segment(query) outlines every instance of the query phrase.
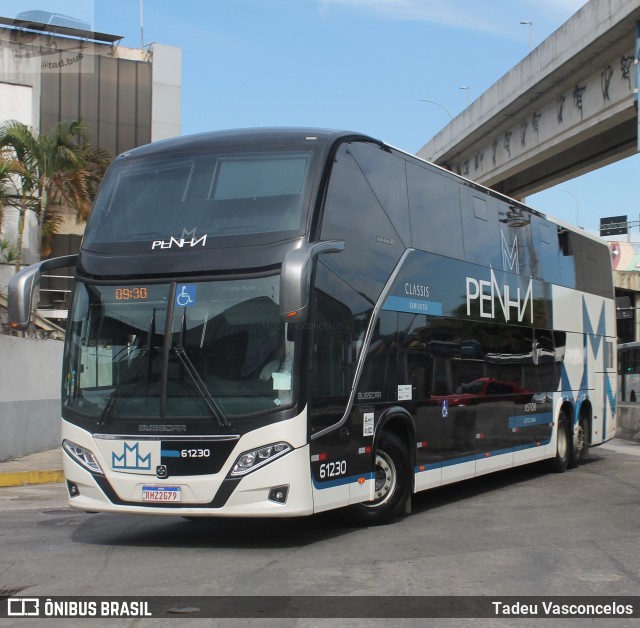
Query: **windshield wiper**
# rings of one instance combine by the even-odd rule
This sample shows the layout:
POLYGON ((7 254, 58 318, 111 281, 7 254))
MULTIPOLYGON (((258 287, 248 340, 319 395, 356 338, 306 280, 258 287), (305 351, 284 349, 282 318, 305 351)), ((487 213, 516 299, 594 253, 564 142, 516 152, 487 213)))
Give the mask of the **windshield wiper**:
POLYGON ((174 351, 184 368, 190 377, 196 389, 203 399, 208 408, 221 427, 230 427, 230 423, 226 418, 221 408, 209 391, 204 381, 197 368, 192 362, 188 354, 185 349, 180 343, 173 347, 174 351))
MULTIPOLYGON (((113 407, 117 399, 120 398, 120 394, 125 387, 131 384, 144 368, 145 362, 138 362, 137 368, 131 376, 127 372, 127 379, 119 382, 115 387, 110 395, 98 421, 98 426, 103 426, 107 425, 112 412, 113 407)), ((136 350, 138 354, 137 358, 151 352, 145 347, 140 347, 136 350)))

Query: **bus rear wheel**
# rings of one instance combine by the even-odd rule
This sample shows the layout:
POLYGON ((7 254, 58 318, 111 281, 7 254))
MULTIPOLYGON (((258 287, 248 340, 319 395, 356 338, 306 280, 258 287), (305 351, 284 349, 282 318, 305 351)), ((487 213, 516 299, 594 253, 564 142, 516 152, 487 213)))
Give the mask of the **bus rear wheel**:
POLYGON ((363 526, 385 524, 404 514, 406 504, 410 494, 410 471, 409 458, 406 448, 400 439, 390 432, 382 432, 379 438, 375 453, 374 474, 375 488, 373 500, 351 506, 345 509, 345 515, 350 524, 363 526))
POLYGON ((586 416, 582 416, 579 421, 574 441, 574 445, 571 452, 571 456, 569 466, 573 468, 587 460, 589 456, 589 422, 586 416))
POLYGON ((569 422, 565 413, 561 411, 558 417, 558 423, 556 445, 556 453, 554 458, 550 462, 550 469, 558 473, 562 473, 566 471, 569 463, 570 443, 569 422))

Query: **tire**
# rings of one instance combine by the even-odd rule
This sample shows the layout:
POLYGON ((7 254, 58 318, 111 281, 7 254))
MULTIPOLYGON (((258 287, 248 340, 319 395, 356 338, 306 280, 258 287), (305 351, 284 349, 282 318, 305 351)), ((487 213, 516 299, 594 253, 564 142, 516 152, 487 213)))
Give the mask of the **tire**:
POLYGON ((378 441, 375 454, 375 466, 374 470, 376 490, 374 500, 354 505, 346 508, 344 514, 350 524, 361 526, 370 526, 388 523, 404 514, 407 501, 410 494, 410 469, 409 458, 406 448, 400 439, 390 432, 382 432, 378 441))
POLYGON ((579 421, 576 434, 573 441, 573 445, 570 456, 569 467, 574 468, 586 461, 589 456, 589 422, 587 417, 582 416, 579 421))
POLYGON ((550 460, 550 466, 551 470, 557 473, 562 473, 566 471, 568 467, 571 446, 569 422, 564 412, 560 411, 558 418, 558 424, 556 444, 556 453, 554 459, 550 460))

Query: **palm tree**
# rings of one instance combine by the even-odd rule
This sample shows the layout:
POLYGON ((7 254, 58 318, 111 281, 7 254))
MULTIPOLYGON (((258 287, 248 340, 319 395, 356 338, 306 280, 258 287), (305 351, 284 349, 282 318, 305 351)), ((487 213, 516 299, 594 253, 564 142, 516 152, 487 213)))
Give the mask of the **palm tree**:
POLYGON ((31 127, 16 121, 10 121, 0 125, 0 150, 6 158, 12 159, 20 164, 19 178, 20 185, 12 204, 17 208, 20 215, 18 229, 18 268, 20 263, 25 218, 27 210, 32 209, 36 216, 38 228, 38 241, 41 255, 49 255, 51 239, 62 222, 61 208, 68 207, 75 211, 77 220, 84 221, 88 217, 96 192, 110 159, 106 152, 89 145, 86 140, 86 128, 80 120, 59 123, 46 133, 39 133, 31 127))
POLYGON ((1 231, 4 214, 4 209, 9 193, 9 187, 11 184, 10 178, 12 171, 9 165, 11 163, 4 159, 0 159, 0 229, 1 231))
MULTIPOLYGON (((15 204, 16 196, 16 180, 25 172, 21 164, 14 159, 9 159, 0 155, 0 232, 1 232, 4 219, 4 208, 15 204)), ((17 248, 5 239, 1 239, 0 244, 0 262, 8 263, 14 261, 16 257, 17 248)))

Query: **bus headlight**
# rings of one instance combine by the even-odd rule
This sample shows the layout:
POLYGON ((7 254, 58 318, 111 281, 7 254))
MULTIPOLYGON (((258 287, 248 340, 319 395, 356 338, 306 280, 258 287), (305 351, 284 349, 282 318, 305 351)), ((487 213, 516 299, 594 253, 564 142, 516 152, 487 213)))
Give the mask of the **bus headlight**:
POLYGON ((293 449, 292 446, 285 442, 279 442, 242 453, 237 459, 230 473, 230 477, 238 477, 243 476, 271 462, 284 455, 293 449))
POLYGON ((98 462, 93 453, 89 450, 72 442, 65 439, 62 444, 63 449, 77 462, 91 472, 94 473, 104 474, 98 462))

